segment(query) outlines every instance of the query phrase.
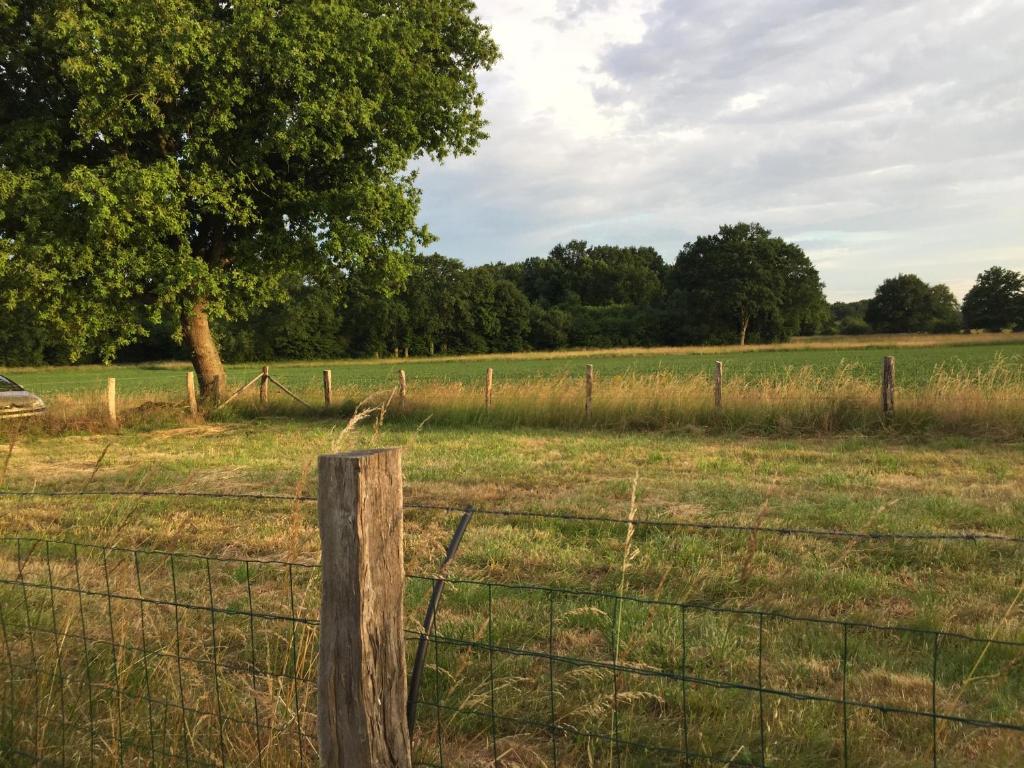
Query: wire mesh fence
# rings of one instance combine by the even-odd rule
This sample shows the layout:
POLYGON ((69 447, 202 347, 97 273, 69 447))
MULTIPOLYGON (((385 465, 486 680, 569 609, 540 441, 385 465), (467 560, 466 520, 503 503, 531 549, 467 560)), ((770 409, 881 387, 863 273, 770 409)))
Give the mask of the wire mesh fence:
POLYGON ((222 558, 8 537, 0 540, 0 637, 5 681, 0 729, 0 758, 13 765, 175 765, 198 766, 315 764, 316 656, 319 601, 318 568, 306 564, 222 558))
MULTIPOLYGON (((413 764, 425 766, 862 766, 1011 766, 1024 754, 1024 642, 913 626, 896 626, 657 599, 627 594, 428 574, 407 575, 405 627, 410 660, 420 639, 422 611, 439 578, 445 581, 418 698, 413 764)), ((204 556, 12 536, 0 540, 0 763, 15 765, 318 765, 316 730, 320 568, 314 563, 204 556)), ((943 543, 1016 548, 1017 539, 966 532, 929 533, 943 543)), ((878 539, 902 533, 779 529, 775 533, 878 539)), ((560 525, 596 522, 591 517, 544 515, 560 525)), ((451 511, 449 506, 409 505, 410 512, 451 511)), ((598 518, 611 524, 639 525, 663 522, 598 518)), ((508 510, 476 510, 476 514, 537 516, 508 510)), ((909 546, 922 532, 905 532, 909 546)))

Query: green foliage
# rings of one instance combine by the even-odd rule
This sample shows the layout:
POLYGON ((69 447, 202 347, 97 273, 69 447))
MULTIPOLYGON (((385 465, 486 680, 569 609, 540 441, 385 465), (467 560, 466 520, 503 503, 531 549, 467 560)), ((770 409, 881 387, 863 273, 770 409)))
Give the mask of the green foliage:
POLYGON ((484 135, 476 72, 495 63, 498 51, 469 0, 341 0, 327 4, 255 0, 235 5, 201 0, 106 0, 77 4, 25 0, 0 4, 0 276, 5 304, 28 305, 68 343, 72 360, 95 348, 106 358, 169 318, 175 323, 201 305, 216 319, 242 318, 284 297, 297 285, 358 273, 384 295, 399 288, 415 251, 431 238, 416 221, 420 198, 408 162, 471 152, 484 135))
POLYGON ((675 325, 679 328, 679 341, 688 342, 767 342, 783 340, 807 328, 819 328, 828 319, 828 308, 817 271, 799 246, 774 236, 759 224, 741 224, 722 226, 716 234, 697 238, 681 250, 668 280, 674 288, 671 305, 675 325))
POLYGON ((995 266, 978 275, 976 283, 966 295, 963 304, 963 319, 967 328, 994 331, 1017 327, 1024 327, 1024 275, 1015 271, 995 266))
POLYGON ((586 306, 641 305, 656 301, 662 296, 666 266, 660 255, 649 247, 590 246, 584 241, 574 240, 566 244, 558 244, 552 250, 548 258, 529 258, 515 271, 519 284, 530 299, 548 305, 579 303, 586 306))
POLYGON ((874 330, 881 332, 953 332, 961 328, 960 310, 957 301, 948 287, 942 284, 930 286, 914 274, 902 274, 886 280, 878 287, 874 296, 869 302, 864 317, 874 330))

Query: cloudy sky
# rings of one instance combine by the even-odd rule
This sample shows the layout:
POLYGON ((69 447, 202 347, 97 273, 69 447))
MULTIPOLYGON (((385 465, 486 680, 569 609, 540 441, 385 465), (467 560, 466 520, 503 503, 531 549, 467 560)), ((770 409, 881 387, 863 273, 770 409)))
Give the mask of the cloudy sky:
POLYGON ((884 277, 914 271, 930 282, 946 282, 961 296, 979 271, 994 264, 1024 269, 1024 0, 861 0, 478 0, 479 14, 491 26, 504 58, 482 80, 490 137, 475 155, 422 169, 423 219, 440 238, 435 250, 473 264, 545 255, 555 243, 579 237, 594 243, 653 245, 671 262, 684 242, 727 222, 753 220, 802 245, 820 270, 831 300, 866 298, 884 277))

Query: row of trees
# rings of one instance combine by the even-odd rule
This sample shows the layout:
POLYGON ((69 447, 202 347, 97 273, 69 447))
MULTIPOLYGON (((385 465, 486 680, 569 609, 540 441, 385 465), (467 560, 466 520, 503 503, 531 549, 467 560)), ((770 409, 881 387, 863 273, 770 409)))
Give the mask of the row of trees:
MULTIPOLYGON (((651 249, 592 246, 578 240, 557 246, 548 257, 471 269, 438 255, 422 256, 434 238, 419 222, 420 198, 412 163, 473 153, 486 135, 478 76, 497 62, 499 50, 472 2, 337 0, 331 3, 225 3, 138 0, 119 3, 0 3, 0 359, 4 364, 190 356, 204 395, 225 382, 221 353, 236 359, 411 353, 506 351, 530 348, 769 341, 828 330, 835 325, 818 274, 802 250, 755 224, 733 224, 685 245, 671 265, 651 249)), ((841 325, 882 330, 935 330, 959 327, 956 303, 948 289, 900 275, 859 312, 848 305, 841 325)), ((964 306, 964 318, 987 327, 1021 324, 1004 310, 1020 304, 1001 272, 992 276, 964 306)))
POLYGON ((943 284, 929 285, 914 274, 902 274, 884 281, 871 299, 845 303, 839 302, 832 305, 833 331, 845 334, 909 332, 956 332, 962 330, 1024 330, 1024 274, 995 265, 980 274, 960 305, 948 287, 943 284))
MULTIPOLYGON (((780 341, 799 334, 890 332, 954 332, 964 327, 994 330, 1024 326, 1024 276, 997 266, 980 275, 961 308, 947 285, 929 285, 916 276, 903 274, 883 282, 870 300, 827 305, 817 272, 802 250, 755 224, 736 224, 686 244, 671 265, 649 247, 592 246, 581 240, 557 245, 548 256, 471 268, 439 254, 417 254, 402 289, 390 294, 357 273, 326 281, 299 280, 283 288, 290 297, 244 320, 215 320, 212 328, 226 360, 305 359, 362 356, 457 354, 567 348, 761 342, 780 341)), ((0 316, 0 362, 11 365, 68 362, 71 351, 60 335, 26 305, 0 316)), ((118 356, 125 361, 181 357, 173 322, 152 325, 147 338, 124 349, 118 356)))
MULTIPOLYGON (((320 281, 305 277, 283 287, 288 298, 241 320, 213 320, 212 330, 226 359, 302 358, 412 354, 506 352, 533 349, 780 341, 799 333, 821 333, 831 321, 818 273, 802 250, 758 225, 740 223, 687 243, 671 266, 651 247, 592 246, 581 240, 557 245, 547 257, 467 269, 461 262, 437 254, 413 256, 410 273, 397 293, 382 291, 378 280, 355 271, 320 281)), ((0 320, 0 337, 7 338, 2 356, 7 363, 61 362, 71 352, 37 315, 23 307, 0 320)), ((119 354, 121 360, 178 356, 175 322, 154 323, 144 341, 130 345, 119 354)))

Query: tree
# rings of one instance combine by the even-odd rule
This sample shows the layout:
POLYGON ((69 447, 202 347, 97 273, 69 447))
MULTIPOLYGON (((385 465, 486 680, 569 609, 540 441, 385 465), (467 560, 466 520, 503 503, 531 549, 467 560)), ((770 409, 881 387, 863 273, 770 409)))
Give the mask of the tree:
POLYGON ((431 237, 416 221, 419 199, 409 161, 472 152, 484 135, 476 73, 496 62, 497 49, 470 0, 340 0, 328 4, 255 0, 236 4, 203 0, 103 0, 75 4, 23 0, 0 4, 0 271, 6 305, 29 304, 67 340, 75 357, 95 348, 105 359, 169 316, 192 358, 204 392, 226 379, 209 322, 240 317, 287 296, 288 286, 359 272, 385 295, 399 288, 413 253, 431 237))
POLYGON ((548 306, 577 303, 587 306, 602 306, 626 304, 642 305, 655 301, 661 297, 666 266, 660 254, 651 247, 589 246, 586 241, 574 240, 566 244, 558 244, 552 249, 548 258, 532 258, 525 261, 517 272, 509 275, 511 279, 516 279, 526 295, 532 300, 541 302, 548 306))
POLYGON ((930 286, 914 274, 901 274, 896 277, 885 280, 876 290, 874 297, 869 300, 865 313, 865 319, 876 332, 923 332, 954 331, 960 328, 960 311, 957 301, 948 287, 942 284, 930 286))
POLYGON ((697 238, 680 251, 670 278, 676 322, 682 330, 678 341, 737 341, 743 346, 751 336, 760 341, 782 340, 799 331, 805 323, 821 323, 828 315, 822 284, 816 269, 798 245, 783 240, 758 224, 739 223, 731 226, 722 226, 716 234, 697 238))
POLYGON ((964 298, 962 311, 965 325, 969 328, 995 331, 1024 325, 1024 277, 1021 273, 1000 267, 994 266, 978 275, 976 282, 964 298))

